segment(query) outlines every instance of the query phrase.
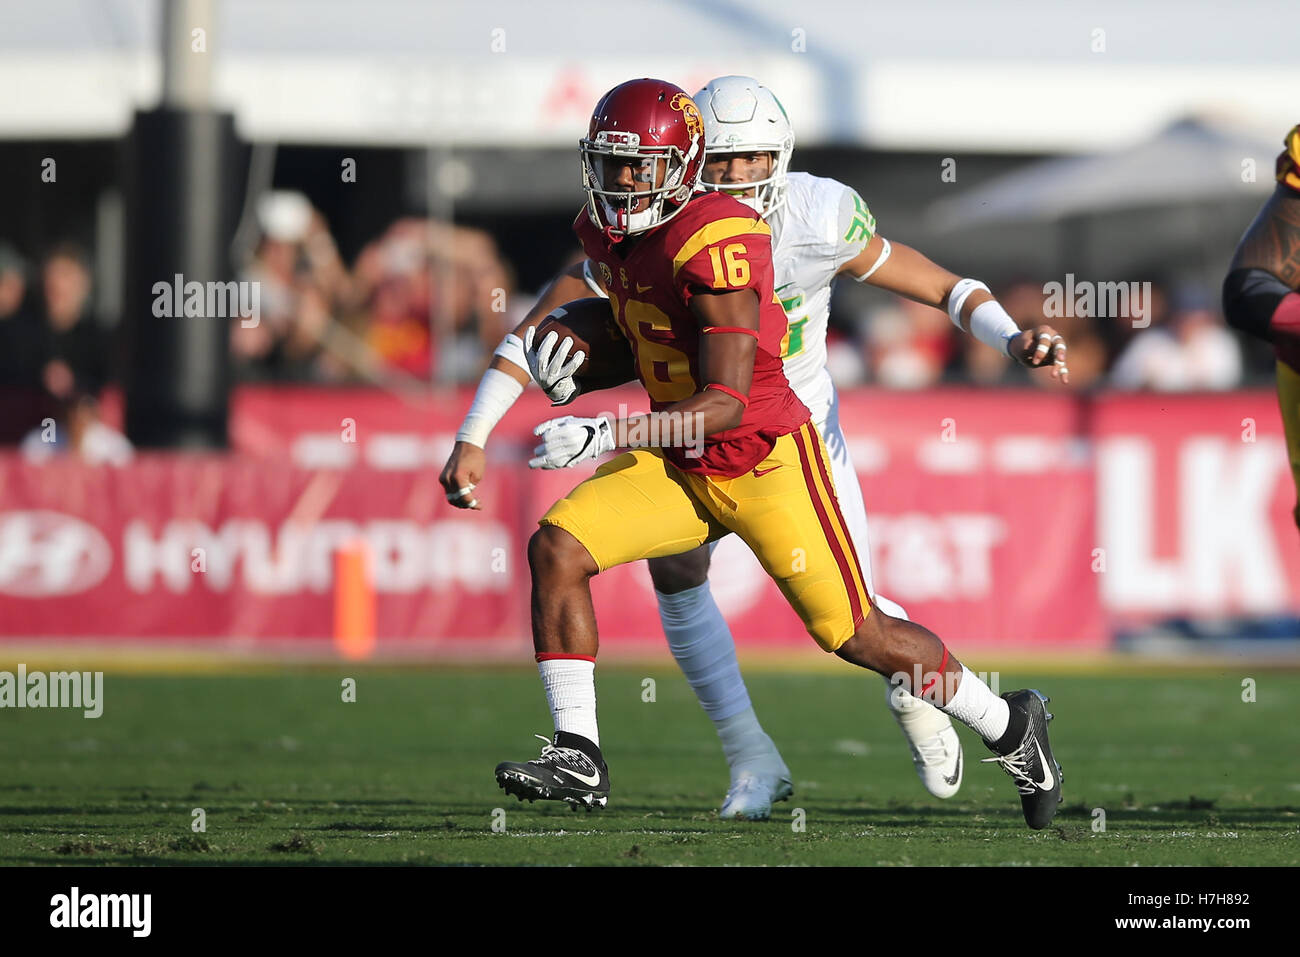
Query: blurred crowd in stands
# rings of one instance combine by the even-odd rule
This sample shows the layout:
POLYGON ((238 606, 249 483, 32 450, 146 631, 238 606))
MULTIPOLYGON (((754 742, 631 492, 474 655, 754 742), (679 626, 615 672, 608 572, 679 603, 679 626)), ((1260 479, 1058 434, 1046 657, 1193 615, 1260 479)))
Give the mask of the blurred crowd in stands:
POLYGON ((1072 391, 1098 390, 1209 391, 1237 388, 1247 380, 1248 358, 1261 377, 1272 372, 1271 353, 1244 355, 1236 334, 1227 328, 1220 311, 1217 291, 1190 284, 1168 286, 1153 282, 1139 317, 1076 316, 1054 317, 1048 313, 1044 282, 1019 280, 992 287, 1000 302, 1023 329, 1047 323, 1064 336, 1068 345, 1069 384, 1062 383, 1043 372, 1012 364, 994 350, 957 331, 945 313, 898 297, 885 306, 861 304, 863 294, 844 283, 833 307, 828 361, 836 383, 843 387, 872 384, 900 390, 938 385, 1031 386, 1072 391))
POLYGON ((246 380, 396 383, 463 383, 476 381, 502 337, 522 319, 531 301, 516 295, 509 267, 486 232, 413 218, 398 220, 363 248, 350 269, 344 263, 324 219, 301 194, 281 192, 265 195, 257 207, 261 239, 239 279, 260 282, 260 322, 255 326, 238 325, 231 335, 238 376, 246 380))
POLYGON ((70 244, 61 244, 48 251, 37 268, 28 263, 12 246, 0 243, 0 420, 0 443, 21 444, 27 456, 37 460, 72 450, 88 461, 121 463, 131 456, 125 438, 99 421, 96 399, 111 377, 111 335, 93 315, 91 270, 82 249, 70 244))
MULTIPOLYGON (((260 282, 260 322, 254 326, 232 321, 231 350, 238 380, 390 386, 475 383, 501 339, 525 315, 535 296, 516 291, 512 270, 488 232, 414 218, 398 220, 364 247, 350 266, 342 259, 325 218, 299 193, 266 194, 257 205, 258 238, 237 278, 260 282)), ((1044 284, 1026 279, 993 287, 1000 300, 1023 328, 1047 321, 1068 338, 1071 382, 1064 387, 1045 373, 1022 369, 954 329, 944 312, 842 283, 833 305, 828 359, 837 384, 912 389, 942 384, 1027 385, 1079 391, 1101 388, 1168 391, 1228 389, 1272 368, 1269 354, 1251 349, 1248 355, 1220 317, 1217 289, 1154 284, 1148 327, 1136 329, 1131 321, 1086 317, 1044 319, 1044 284)), ((33 263, 8 244, 0 243, 0 391, 31 396, 30 409, 18 435, 11 421, 0 442, 34 441, 43 414, 69 423, 68 439, 112 461, 130 453, 96 420, 94 399, 113 377, 114 335, 92 312, 92 274, 85 250, 60 244, 33 263)))

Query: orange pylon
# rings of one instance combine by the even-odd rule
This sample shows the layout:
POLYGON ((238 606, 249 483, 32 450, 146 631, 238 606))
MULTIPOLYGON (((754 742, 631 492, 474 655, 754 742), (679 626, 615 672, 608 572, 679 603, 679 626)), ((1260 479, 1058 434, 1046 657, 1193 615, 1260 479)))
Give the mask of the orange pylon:
POLYGON ((340 654, 348 660, 362 660, 372 656, 376 642, 376 600, 370 568, 370 558, 367 544, 362 540, 353 540, 339 548, 335 556, 334 601, 334 643, 340 654))

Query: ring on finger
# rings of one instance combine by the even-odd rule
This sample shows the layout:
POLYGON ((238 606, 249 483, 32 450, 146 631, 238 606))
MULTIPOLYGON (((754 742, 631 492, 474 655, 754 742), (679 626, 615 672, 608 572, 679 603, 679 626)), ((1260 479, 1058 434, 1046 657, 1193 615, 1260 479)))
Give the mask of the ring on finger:
POLYGON ((463 487, 454 493, 448 493, 447 495, 448 501, 453 501, 464 497, 472 492, 475 486, 471 484, 463 487))

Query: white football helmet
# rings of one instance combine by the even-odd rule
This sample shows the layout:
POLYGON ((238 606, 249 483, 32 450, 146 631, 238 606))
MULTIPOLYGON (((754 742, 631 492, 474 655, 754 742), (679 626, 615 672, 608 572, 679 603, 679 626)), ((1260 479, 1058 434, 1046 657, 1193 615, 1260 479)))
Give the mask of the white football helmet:
MULTIPOLYGON (((787 173, 794 146, 794 133, 785 110, 773 93, 752 77, 735 75, 714 78, 693 98, 703 115, 706 161, 713 154, 726 153, 771 152, 774 156, 772 172, 769 178, 746 185, 756 190, 753 197, 736 197, 765 217, 785 203, 787 187, 787 173)), ((713 184, 701 182, 704 189, 735 192, 737 184, 713 184)))

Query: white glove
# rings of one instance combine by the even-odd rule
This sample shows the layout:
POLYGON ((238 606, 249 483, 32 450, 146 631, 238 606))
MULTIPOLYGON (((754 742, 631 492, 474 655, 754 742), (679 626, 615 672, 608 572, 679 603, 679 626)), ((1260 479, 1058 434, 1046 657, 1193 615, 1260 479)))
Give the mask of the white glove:
POLYGON ((586 359, 586 354, 579 350, 570 359, 569 354, 575 344, 573 338, 567 335, 557 349, 558 333, 553 330, 546 334, 539 345, 534 348, 536 326, 530 326, 526 333, 525 342, 525 353, 531 375, 556 406, 567 404, 577 397, 580 389, 573 376, 586 359))
POLYGON ((535 457, 528 462, 531 469, 555 469, 567 467, 588 459, 595 459, 603 454, 614 450, 615 444, 612 428, 608 419, 565 416, 543 422, 534 429, 534 435, 540 437, 543 442, 534 449, 535 457))

